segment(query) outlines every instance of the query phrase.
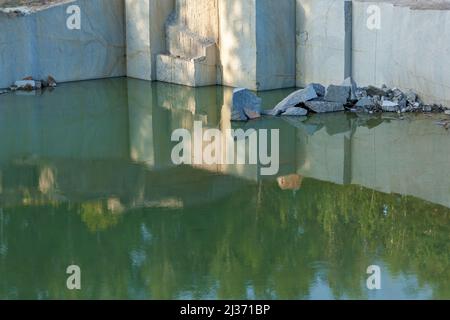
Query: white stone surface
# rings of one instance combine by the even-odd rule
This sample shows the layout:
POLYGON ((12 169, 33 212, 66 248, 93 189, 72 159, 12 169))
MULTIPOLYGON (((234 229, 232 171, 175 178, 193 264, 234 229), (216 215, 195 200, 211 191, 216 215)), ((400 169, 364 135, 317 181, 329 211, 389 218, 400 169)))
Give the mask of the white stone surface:
POLYGON ((147 80, 156 80, 156 56, 166 51, 165 38, 165 23, 174 6, 173 0, 125 0, 126 22, 127 58, 127 75, 130 77, 147 80))
POLYGON ((251 0, 247 1, 235 0, 219 0, 220 21, 219 19, 220 41, 219 45, 222 75, 222 83, 229 86, 244 87, 254 90, 265 90, 295 86, 295 37, 295 2, 291 0, 272 1, 268 0, 251 0))
POLYGON ((122 76, 126 75, 125 56, 124 13, 124 4, 122 0, 79 0, 55 6, 20 17, 10 17, 0 12, 0 28, 1 32, 0 49, 0 88, 4 88, 25 77, 31 76, 35 79, 46 79, 48 75, 53 76, 57 82, 62 82, 111 77, 122 76), (81 10, 81 30, 69 30, 66 25, 66 20, 69 16, 66 12, 69 5, 78 5, 81 10))
POLYGON ((205 62, 185 59, 168 55, 157 55, 157 76, 158 81, 196 87, 206 86, 216 84, 216 65, 209 65, 205 62))
MULTIPOLYGON (((387 1, 357 1, 353 2, 354 19, 353 24, 353 77, 359 86, 386 84, 390 87, 397 87, 403 90, 414 89, 425 102, 450 105, 450 64, 446 63, 450 49, 450 23, 450 10, 414 10, 407 6, 395 6, 387 1), (368 7, 375 4, 380 8, 380 29, 371 30, 367 27, 368 7)), ((344 76, 344 14, 343 1, 329 0, 297 0, 297 85, 302 86, 311 82, 320 82, 324 84, 341 83, 344 76)))

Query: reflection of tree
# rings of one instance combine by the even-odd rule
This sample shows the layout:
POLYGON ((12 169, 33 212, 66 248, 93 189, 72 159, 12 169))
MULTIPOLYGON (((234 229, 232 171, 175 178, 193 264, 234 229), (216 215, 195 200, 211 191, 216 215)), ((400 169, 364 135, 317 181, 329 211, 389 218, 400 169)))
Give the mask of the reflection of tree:
POLYGON ((117 224, 119 220, 119 216, 115 214, 120 208, 116 208, 120 205, 115 203, 117 201, 108 200, 108 202, 98 201, 86 202, 81 205, 81 218, 91 232, 103 231, 117 224))
POLYGON ((381 261, 393 275, 408 274, 416 276, 420 287, 431 286, 434 298, 450 298, 450 259, 448 237, 450 226, 450 210, 414 198, 385 194, 355 186, 341 186, 305 178, 301 189, 295 193, 280 190, 276 182, 263 182, 258 206, 258 186, 248 184, 226 199, 177 210, 141 209, 126 213, 119 218, 108 210, 108 202, 95 202, 47 207, 41 206, 4 209, 5 221, 10 221, 4 227, 4 238, 8 245, 8 253, 0 258, 0 297, 12 297, 11 288, 16 288, 18 297, 35 298, 38 292, 48 291, 48 298, 177 298, 181 297, 258 298, 309 298, 314 285, 321 281, 329 286, 335 298, 366 298, 365 282, 367 266, 381 261), (65 291, 65 267, 72 263, 80 264, 83 271, 83 290, 76 294, 65 291), (81 211, 82 223, 78 216, 81 211))

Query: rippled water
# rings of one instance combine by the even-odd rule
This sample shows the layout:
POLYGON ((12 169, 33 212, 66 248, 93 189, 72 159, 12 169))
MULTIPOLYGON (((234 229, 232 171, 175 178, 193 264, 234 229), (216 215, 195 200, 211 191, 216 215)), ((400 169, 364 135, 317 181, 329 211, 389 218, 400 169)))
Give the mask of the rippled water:
MULTIPOLYGON (((194 121, 201 121, 206 128, 230 128, 229 109, 232 89, 220 87, 194 89, 172 85, 122 79, 67 84, 37 96, 7 94, 0 97, 0 298, 51 299, 59 298, 190 299, 357 299, 450 298, 450 133, 433 123, 443 116, 374 117, 340 113, 297 119, 264 119, 238 125, 245 128, 275 128, 280 130, 280 173, 273 177, 261 176, 256 165, 174 166, 171 160, 171 133, 178 128, 192 130, 194 121), (69 291, 66 286, 68 265, 80 265, 82 291, 69 291), (371 264, 381 267, 381 290, 368 291, 366 270, 371 264)), ((265 107, 269 108, 284 97, 290 89, 261 93, 265 107)))

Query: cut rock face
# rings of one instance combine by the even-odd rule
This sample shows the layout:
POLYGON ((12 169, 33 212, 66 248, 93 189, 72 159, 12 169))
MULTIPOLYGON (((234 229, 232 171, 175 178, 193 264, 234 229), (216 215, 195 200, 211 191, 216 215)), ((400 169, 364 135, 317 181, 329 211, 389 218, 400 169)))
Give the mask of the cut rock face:
POLYGON ((347 86, 341 86, 331 85, 327 88, 327 92, 325 96, 325 101, 332 102, 336 102, 344 104, 346 104, 350 98, 351 88, 347 86))
POLYGON ((313 85, 308 85, 306 88, 296 91, 291 94, 279 103, 270 113, 272 115, 277 116, 282 114, 286 112, 290 108, 294 107, 302 103, 318 98, 316 91, 313 85))
POLYGON ((305 106, 311 110, 317 113, 324 113, 335 112, 344 111, 345 109, 343 103, 326 101, 316 100, 314 101, 309 101, 305 103, 305 106))
POLYGON ((261 117, 261 106, 262 100, 250 91, 244 88, 238 88, 233 91, 233 103, 231 119, 233 121, 247 121, 251 119, 255 119, 261 117))

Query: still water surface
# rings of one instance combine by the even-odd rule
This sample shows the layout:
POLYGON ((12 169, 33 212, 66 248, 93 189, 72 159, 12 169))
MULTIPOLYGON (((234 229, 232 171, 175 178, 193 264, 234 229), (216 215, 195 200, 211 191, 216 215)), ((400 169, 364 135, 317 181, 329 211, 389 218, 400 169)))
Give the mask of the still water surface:
MULTIPOLYGON (((208 128, 230 129, 229 112, 231 89, 220 87, 194 89, 173 85, 126 79, 114 79, 67 84, 37 96, 7 94, 0 97, 0 299, 104 298, 143 299, 434 299, 450 299, 450 133, 433 123, 441 116, 375 117, 340 113, 296 119, 265 119, 238 125, 244 128, 280 129, 280 173, 274 177, 261 177, 256 165, 224 166, 174 166, 171 161, 171 132, 178 128, 192 129, 194 121, 200 121, 208 128), (82 269, 82 290, 74 292, 66 289, 66 268, 74 263, 82 269), (381 290, 370 291, 366 288, 367 268, 377 264, 382 270, 381 290)), ((292 90, 277 90, 261 94, 265 107, 270 108, 292 90)))

